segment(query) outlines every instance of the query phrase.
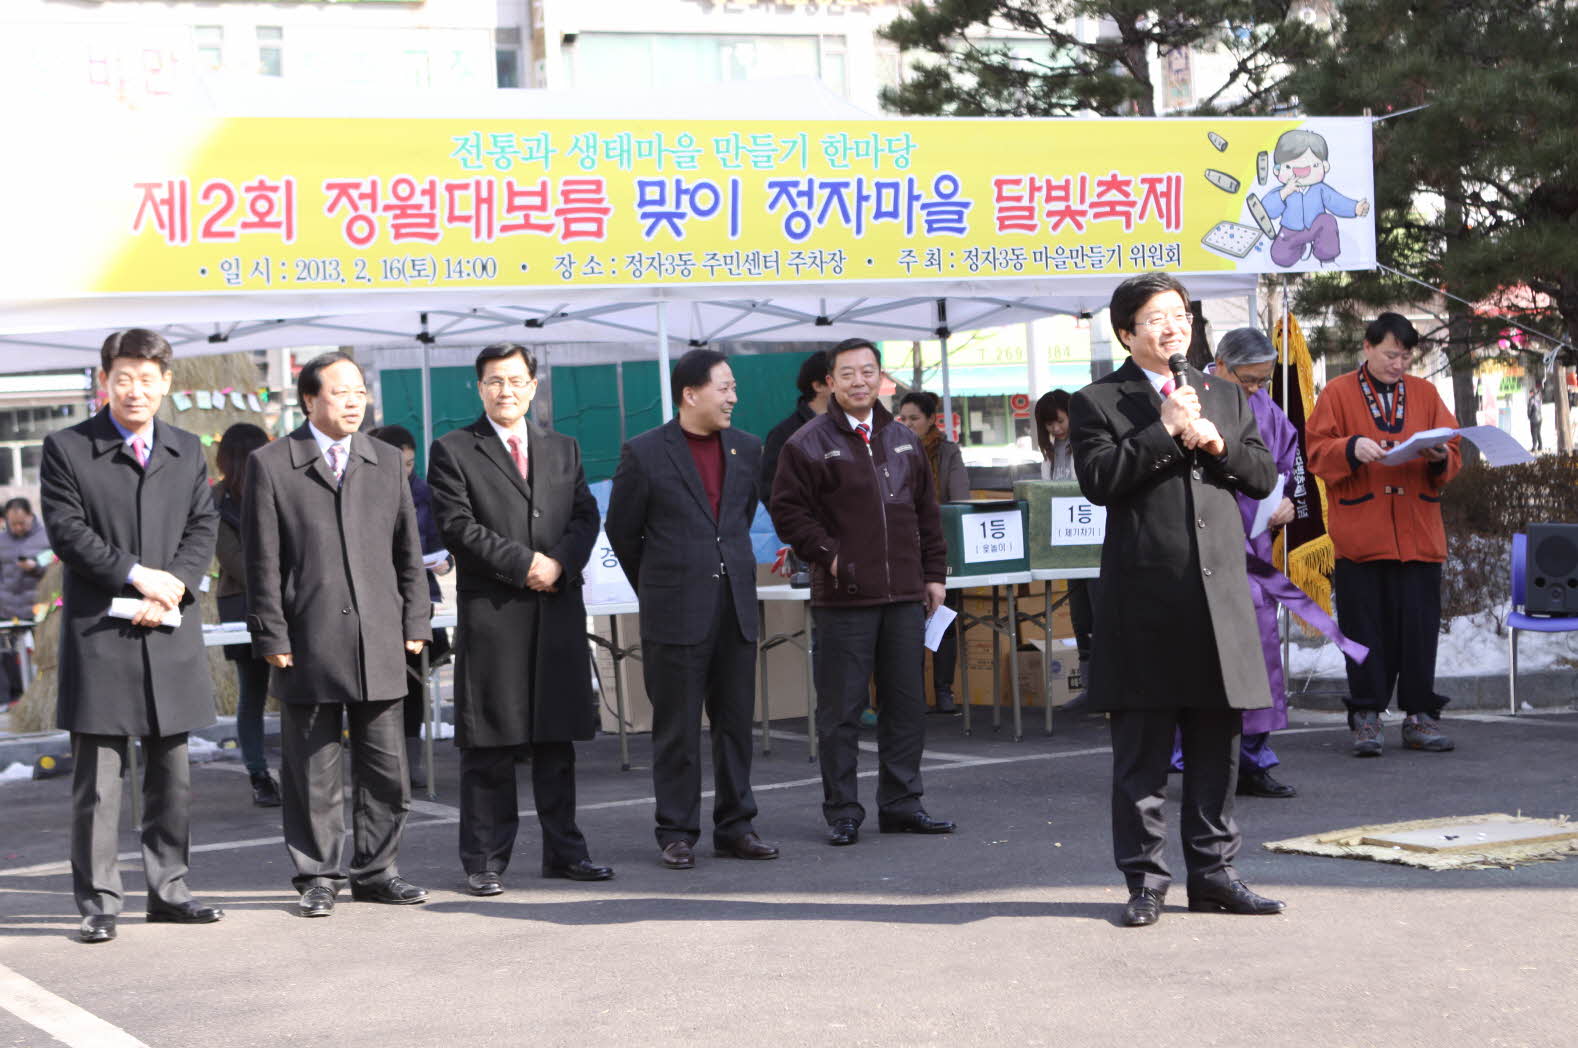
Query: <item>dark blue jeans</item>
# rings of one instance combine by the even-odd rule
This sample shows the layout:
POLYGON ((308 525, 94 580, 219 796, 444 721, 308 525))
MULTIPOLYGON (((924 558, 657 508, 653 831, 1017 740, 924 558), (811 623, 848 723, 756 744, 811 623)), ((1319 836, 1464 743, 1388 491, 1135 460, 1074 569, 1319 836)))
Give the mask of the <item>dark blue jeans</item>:
POLYGON ((238 697, 236 713, 237 738, 246 769, 253 775, 265 774, 268 770, 263 744, 263 727, 262 718, 268 692, 270 667, 263 659, 249 656, 234 660, 238 683, 238 697))

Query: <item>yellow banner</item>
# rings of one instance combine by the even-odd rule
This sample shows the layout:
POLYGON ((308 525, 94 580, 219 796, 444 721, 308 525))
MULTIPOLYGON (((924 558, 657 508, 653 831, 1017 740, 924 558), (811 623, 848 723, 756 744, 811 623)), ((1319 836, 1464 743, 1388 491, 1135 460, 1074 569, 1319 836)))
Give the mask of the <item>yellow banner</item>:
POLYGON ((115 294, 490 288, 536 289, 850 281, 981 280, 1129 273, 1158 268, 1182 272, 1260 272, 1374 265, 1370 132, 1366 120, 982 120, 674 122, 236 118, 183 128, 122 126, 90 142, 68 138, 51 172, 14 164, 0 174, 12 202, 27 201, 19 244, 0 267, 13 296, 40 299, 115 294))

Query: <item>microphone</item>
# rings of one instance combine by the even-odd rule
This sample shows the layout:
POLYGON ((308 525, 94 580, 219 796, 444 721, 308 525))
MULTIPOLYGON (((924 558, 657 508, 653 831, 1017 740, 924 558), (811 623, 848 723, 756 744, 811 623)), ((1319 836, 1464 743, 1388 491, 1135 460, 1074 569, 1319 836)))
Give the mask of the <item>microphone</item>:
POLYGON ((1190 385, 1187 370, 1187 359, 1183 353, 1175 353, 1170 356, 1168 362, 1176 389, 1180 389, 1190 385))

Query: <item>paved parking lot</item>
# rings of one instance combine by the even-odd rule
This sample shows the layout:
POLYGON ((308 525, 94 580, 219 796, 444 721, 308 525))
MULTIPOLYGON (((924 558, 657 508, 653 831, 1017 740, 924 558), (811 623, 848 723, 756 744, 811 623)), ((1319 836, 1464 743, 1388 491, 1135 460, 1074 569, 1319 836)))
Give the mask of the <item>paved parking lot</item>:
POLYGON ((69 779, 0 785, 0 1045, 932 1045, 1573 1045, 1578 1010, 1578 861, 1445 874, 1356 861, 1269 854, 1260 842, 1368 822, 1500 811, 1546 816, 1573 813, 1578 796, 1578 714, 1544 713, 1526 718, 1447 719, 1460 747, 1450 755, 1403 753, 1394 745, 1380 761, 1350 759, 1340 718, 1310 714, 1275 742, 1298 799, 1239 801, 1246 846, 1238 867, 1254 888, 1289 901, 1288 914, 1264 919, 1186 913, 1181 884, 1159 926, 1131 931, 1114 924, 1125 895, 1109 858, 1107 741, 1101 720, 1064 721, 1049 739, 1035 726, 1019 744, 984 730, 962 738, 956 721, 933 721, 926 768, 927 808, 961 825, 950 838, 866 834, 853 849, 823 845, 816 766, 806 763, 803 720, 778 722, 773 754, 754 766, 763 835, 784 849, 776 863, 715 859, 704 849, 693 872, 664 871, 655 863, 647 737, 634 738, 634 770, 621 773, 613 737, 581 747, 581 821, 596 859, 617 867, 614 881, 589 885, 538 879, 536 823, 528 818, 504 896, 481 900, 465 894, 456 856, 454 750, 441 744, 438 803, 419 802, 406 831, 401 872, 434 892, 425 907, 342 903, 329 920, 297 919, 277 812, 253 808, 238 762, 194 766, 193 888, 228 911, 222 924, 198 927, 143 924, 139 871, 129 863, 127 914, 114 944, 79 945, 66 865, 69 779))

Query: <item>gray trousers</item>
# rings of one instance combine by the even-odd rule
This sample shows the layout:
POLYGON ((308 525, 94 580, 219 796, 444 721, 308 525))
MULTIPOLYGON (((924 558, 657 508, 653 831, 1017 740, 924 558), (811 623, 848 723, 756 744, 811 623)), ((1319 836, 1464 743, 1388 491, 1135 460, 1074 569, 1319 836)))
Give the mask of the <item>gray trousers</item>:
MULTIPOLYGON (((123 904, 122 883, 117 861, 123 779, 129 742, 127 737, 72 733, 73 775, 73 814, 71 832, 71 863, 74 896, 82 916, 120 914, 123 904)), ((147 899, 175 906, 193 898, 184 880, 188 872, 190 776, 186 732, 172 735, 146 737, 142 740, 143 778, 143 820, 140 829, 147 899)))
POLYGON ((1225 707, 1221 709, 1135 710, 1111 712, 1109 721, 1113 752, 1112 819, 1115 861, 1131 891, 1144 887, 1165 893, 1172 879, 1163 857, 1166 829, 1163 811, 1175 733, 1181 741, 1184 766, 1179 818, 1189 886, 1226 883, 1236 877, 1231 865, 1242 843, 1233 815, 1243 711, 1225 707))
POLYGON ((924 747, 926 706, 923 685, 924 606, 918 601, 867 607, 813 607, 815 634, 814 672, 817 697, 816 721, 824 795, 823 813, 829 824, 844 817, 863 822, 865 810, 858 800, 857 781, 859 719, 869 700, 868 683, 875 677, 878 712, 878 751, 879 771, 876 799, 879 812, 902 814, 920 810, 922 790, 920 767, 924 747))
POLYGON ((358 885, 378 885, 397 875, 396 856, 410 801, 401 698, 389 701, 315 704, 281 703, 281 783, 284 837, 295 871, 292 882, 300 893, 319 884, 338 891, 348 879, 358 885), (352 820, 354 848, 348 870, 345 859, 345 803, 341 733, 343 720, 349 722, 352 787, 352 820))

